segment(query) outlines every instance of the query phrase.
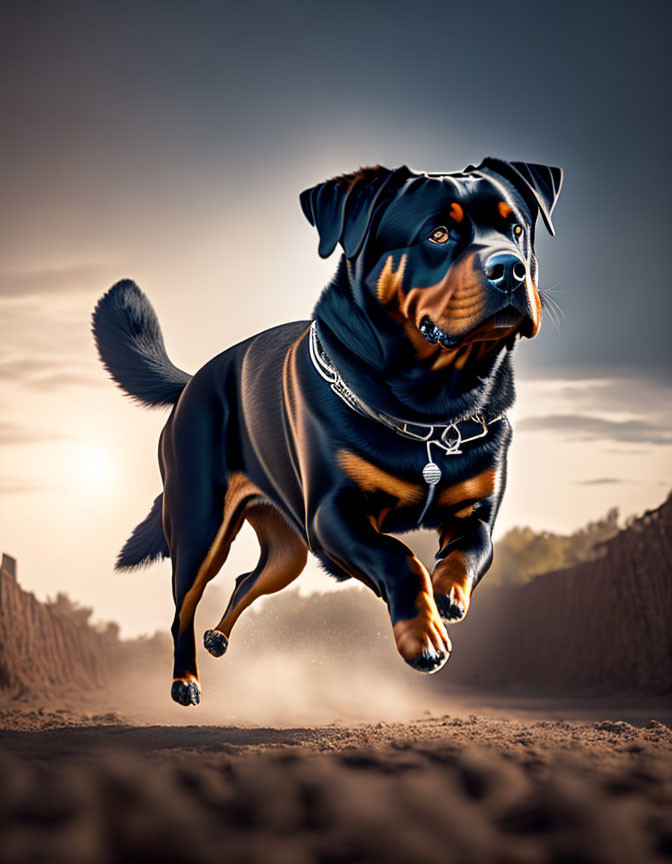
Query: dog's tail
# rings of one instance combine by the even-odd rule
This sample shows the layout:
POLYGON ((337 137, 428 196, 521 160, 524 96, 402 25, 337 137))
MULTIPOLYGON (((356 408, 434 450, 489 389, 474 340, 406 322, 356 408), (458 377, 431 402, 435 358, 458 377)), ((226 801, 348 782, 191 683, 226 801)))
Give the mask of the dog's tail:
POLYGON ((154 561, 169 557, 169 550, 163 529, 162 516, 163 492, 155 500, 148 515, 134 530, 119 554, 114 568, 119 571, 130 570, 149 565, 154 561))
POLYGON ((134 400, 146 406, 172 405, 176 402, 191 377, 171 363, 167 355, 160 326, 155 311, 146 296, 132 280, 123 280, 118 282, 101 297, 93 311, 92 330, 101 361, 115 382, 134 400))
MULTIPOLYGON (((160 326, 155 311, 146 296, 132 280, 121 280, 100 298, 93 312, 92 330, 101 361, 113 379, 133 400, 149 407, 175 404, 191 376, 172 364, 167 355, 160 326)), ((148 515, 134 530, 121 551, 115 564, 116 570, 130 570, 170 556, 162 522, 163 493, 156 498, 148 515)))

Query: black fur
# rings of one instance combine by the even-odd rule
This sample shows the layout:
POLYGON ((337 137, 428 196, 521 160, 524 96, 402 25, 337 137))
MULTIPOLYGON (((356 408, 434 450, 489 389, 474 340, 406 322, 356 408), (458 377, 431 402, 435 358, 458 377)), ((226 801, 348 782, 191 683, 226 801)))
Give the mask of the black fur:
POLYGON ((155 499, 148 515, 134 530, 119 554, 114 568, 119 571, 130 570, 150 565, 155 561, 167 558, 170 554, 163 529, 162 518, 163 492, 155 499))
POLYGON ((323 349, 348 386, 372 411, 432 427, 429 440, 411 440, 340 400, 311 362, 309 321, 281 325, 235 345, 208 362, 191 378, 169 362, 154 309, 132 281, 119 282, 99 301, 92 326, 101 358, 116 382, 136 400, 148 405, 175 405, 161 435, 159 454, 164 491, 123 548, 116 566, 129 569, 171 554, 175 611, 172 629, 175 642, 173 700, 188 706, 200 700, 193 615, 205 585, 217 573, 244 518, 251 523, 261 543, 258 567, 238 580, 220 625, 206 633, 206 649, 221 656, 240 611, 256 596, 281 589, 301 573, 309 550, 336 579, 357 577, 387 602, 398 650, 408 664, 427 673, 439 670, 450 654, 450 642, 445 625, 466 615, 472 591, 490 566, 493 551, 491 535, 506 481, 506 456, 512 433, 504 415, 515 399, 511 355, 517 337, 537 335, 542 315, 533 227, 540 213, 548 228, 563 176, 559 168, 489 159, 460 173, 436 175, 376 166, 318 184, 301 195, 302 210, 320 234, 319 254, 328 256, 339 243, 344 250, 335 275, 318 300, 312 316, 323 349), (419 526, 438 532, 438 550, 431 573, 396 536, 419 526), (456 451, 440 447, 457 422, 466 439, 456 451), (439 465, 432 496, 423 478, 439 465))
POLYGON ((114 380, 134 401, 149 407, 171 405, 175 404, 191 376, 173 365, 167 355, 160 326, 155 311, 145 295, 133 281, 126 279, 118 282, 101 297, 94 311, 92 327, 95 341, 101 361, 114 380))

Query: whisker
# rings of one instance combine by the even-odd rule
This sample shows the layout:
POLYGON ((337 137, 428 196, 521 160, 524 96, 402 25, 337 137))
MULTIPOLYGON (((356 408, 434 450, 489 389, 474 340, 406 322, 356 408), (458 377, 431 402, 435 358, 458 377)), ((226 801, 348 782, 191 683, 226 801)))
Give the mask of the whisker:
POLYGON ((548 293, 548 289, 539 292, 542 308, 547 313, 559 333, 561 320, 564 316, 564 312, 558 302, 548 293))
POLYGON ((549 295, 541 295, 542 305, 545 303, 548 305, 549 309, 553 309, 557 314, 564 318, 565 314, 563 309, 559 302, 553 297, 549 295))

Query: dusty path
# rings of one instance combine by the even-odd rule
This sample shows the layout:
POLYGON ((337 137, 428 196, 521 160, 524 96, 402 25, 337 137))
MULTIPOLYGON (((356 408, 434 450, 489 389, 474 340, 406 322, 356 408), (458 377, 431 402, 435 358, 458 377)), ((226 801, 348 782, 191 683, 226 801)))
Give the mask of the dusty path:
POLYGON ((617 719, 590 722, 569 722, 561 720, 528 721, 519 719, 450 716, 428 717, 412 721, 287 727, 135 724, 114 713, 90 716, 62 709, 11 709, 0 710, 0 751, 33 760, 44 760, 53 764, 73 758, 80 760, 97 758, 108 750, 125 750, 150 756, 162 755, 167 751, 184 752, 199 758, 212 755, 249 756, 270 751, 299 749, 303 752, 325 753, 367 748, 382 749, 441 745, 458 749, 478 745, 519 760, 535 759, 540 763, 563 756, 567 760, 601 764, 630 763, 633 755, 645 754, 652 758, 672 758, 672 728, 654 719, 638 727, 617 719))
POLYGON ((586 722, 447 716, 428 717, 408 722, 284 727, 139 725, 112 713, 88 716, 71 710, 6 708, 0 712, 1 862, 122 862, 325 862, 381 862, 555 864, 641 864, 672 860, 672 729, 654 720, 637 727, 617 720, 586 722))

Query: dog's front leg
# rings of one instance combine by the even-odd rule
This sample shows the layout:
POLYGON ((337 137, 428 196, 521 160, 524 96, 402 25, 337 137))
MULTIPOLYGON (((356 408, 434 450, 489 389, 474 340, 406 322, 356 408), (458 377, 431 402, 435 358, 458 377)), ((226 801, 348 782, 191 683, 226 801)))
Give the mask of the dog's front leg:
POLYGON ((441 668, 450 657, 451 643, 434 601, 431 580, 427 569, 404 543, 379 531, 371 514, 366 512, 360 497, 345 493, 332 495, 320 504, 312 521, 312 546, 318 554, 325 556, 341 570, 373 587, 387 602, 397 648, 404 660, 418 670, 431 673, 441 668))
POLYGON ((472 592, 491 564, 493 555, 490 523, 474 517, 456 521, 440 533, 440 547, 431 576, 435 602, 442 618, 445 622, 454 622, 463 619, 468 611, 472 592))

